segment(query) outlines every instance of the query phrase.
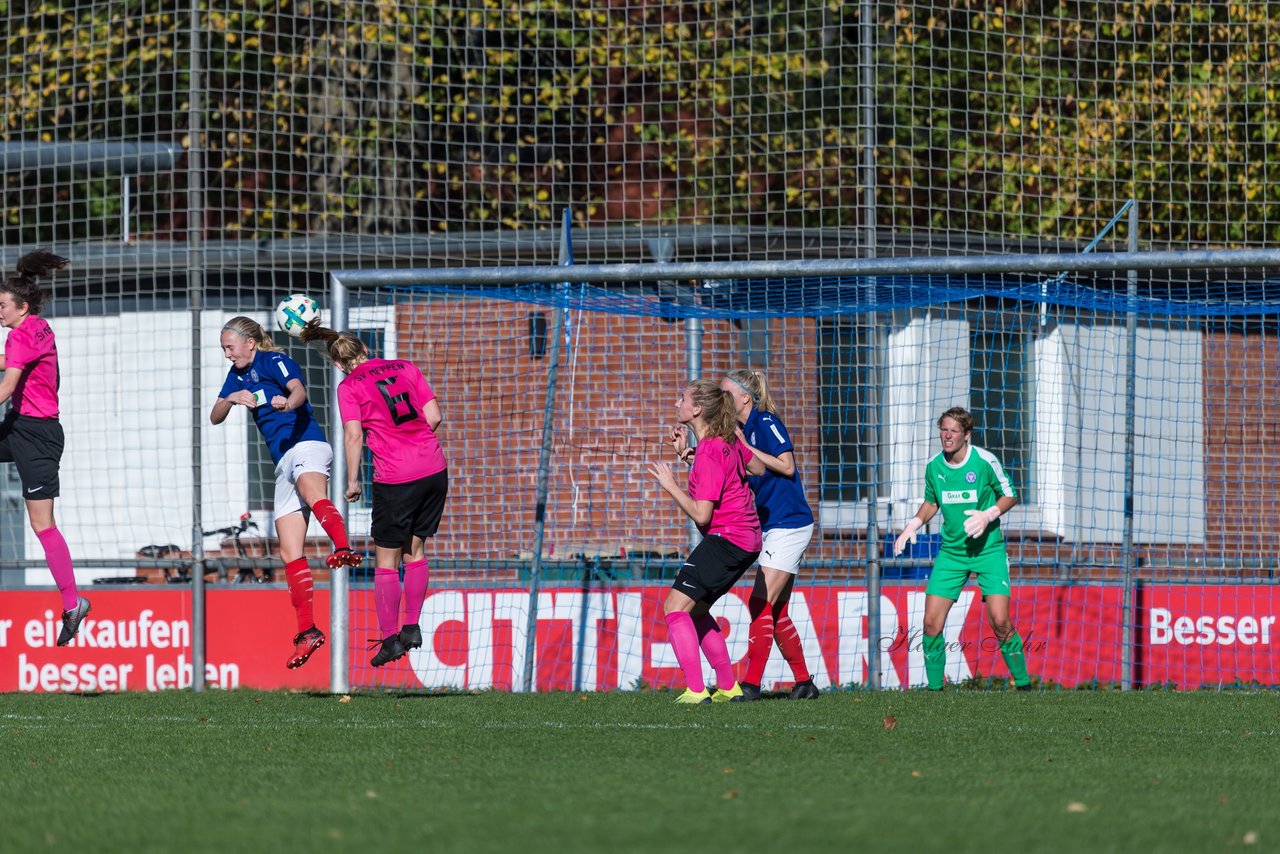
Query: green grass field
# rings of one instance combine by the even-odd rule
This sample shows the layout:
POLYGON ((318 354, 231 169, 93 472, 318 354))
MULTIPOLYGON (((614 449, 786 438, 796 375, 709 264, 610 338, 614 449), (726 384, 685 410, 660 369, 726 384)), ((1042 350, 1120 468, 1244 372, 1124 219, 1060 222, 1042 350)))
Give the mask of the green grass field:
POLYGON ((1265 692, 1171 693, 953 691, 946 694, 835 692, 812 701, 677 707, 666 693, 517 695, 351 696, 216 691, 204 694, 0 695, 0 851, 368 851, 826 851, 1261 851, 1280 847, 1280 696, 1265 692))

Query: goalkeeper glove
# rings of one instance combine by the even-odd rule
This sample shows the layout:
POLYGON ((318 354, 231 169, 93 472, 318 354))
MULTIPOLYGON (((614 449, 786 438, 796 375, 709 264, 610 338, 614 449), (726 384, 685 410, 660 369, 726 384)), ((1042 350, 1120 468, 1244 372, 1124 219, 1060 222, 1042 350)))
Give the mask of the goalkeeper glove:
POLYGON ((913 516, 906 524, 894 543, 893 552, 894 556, 898 556, 902 554, 908 542, 916 543, 917 533, 925 524, 917 517, 913 516))
POLYGON ((965 511, 967 517, 963 525, 965 533, 971 538, 978 539, 1000 515, 999 508, 994 506, 985 510, 969 510, 965 511))

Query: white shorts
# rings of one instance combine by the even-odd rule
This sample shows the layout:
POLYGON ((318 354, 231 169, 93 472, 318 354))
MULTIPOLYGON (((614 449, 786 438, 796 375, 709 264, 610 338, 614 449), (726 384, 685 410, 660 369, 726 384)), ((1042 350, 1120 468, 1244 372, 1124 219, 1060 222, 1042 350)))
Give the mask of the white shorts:
POLYGON ((800 563, 812 538, 814 525, 810 524, 804 527, 787 529, 771 529, 763 532, 763 544, 758 560, 760 567, 782 571, 793 575, 797 574, 800 563))
POLYGON ((296 488, 297 478, 302 474, 310 472, 320 473, 327 478, 330 476, 333 454, 331 446, 324 442, 312 440, 299 443, 287 451, 275 469, 276 479, 273 514, 277 518, 303 510, 303 505, 296 488))

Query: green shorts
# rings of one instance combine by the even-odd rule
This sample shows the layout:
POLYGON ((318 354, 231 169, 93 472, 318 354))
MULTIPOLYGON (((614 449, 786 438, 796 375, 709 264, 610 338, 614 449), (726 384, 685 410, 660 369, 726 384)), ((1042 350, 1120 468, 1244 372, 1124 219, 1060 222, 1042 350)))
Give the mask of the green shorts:
POLYGON ((971 573, 977 575, 980 589, 984 597, 990 595, 1010 596, 1009 567, 1007 554, 1003 549, 999 551, 970 557, 951 555, 944 551, 938 554, 929 577, 926 594, 947 598, 953 602, 957 600, 971 573))

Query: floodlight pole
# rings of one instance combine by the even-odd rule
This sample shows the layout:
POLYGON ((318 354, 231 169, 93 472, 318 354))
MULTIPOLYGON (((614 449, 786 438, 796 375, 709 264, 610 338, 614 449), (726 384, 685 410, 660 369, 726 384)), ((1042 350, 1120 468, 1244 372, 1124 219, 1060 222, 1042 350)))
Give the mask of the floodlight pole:
MULTIPOLYGON (((330 571, 330 621, 332 640, 330 647, 330 691, 334 694, 343 694, 349 691, 349 653, 350 641, 349 618, 349 570, 343 566, 330 571)), ((331 442, 334 448, 332 474, 329 485, 330 499, 343 519, 348 519, 348 504, 345 493, 348 474, 341 411, 334 401, 330 408, 331 442)), ((330 275, 330 328, 344 331, 349 325, 348 290, 336 275, 330 275)), ((336 388, 345 377, 335 364, 331 369, 333 387, 336 388)))

